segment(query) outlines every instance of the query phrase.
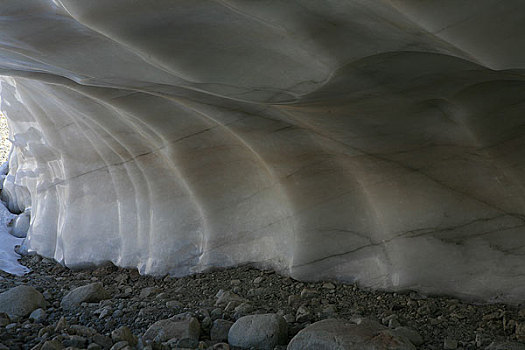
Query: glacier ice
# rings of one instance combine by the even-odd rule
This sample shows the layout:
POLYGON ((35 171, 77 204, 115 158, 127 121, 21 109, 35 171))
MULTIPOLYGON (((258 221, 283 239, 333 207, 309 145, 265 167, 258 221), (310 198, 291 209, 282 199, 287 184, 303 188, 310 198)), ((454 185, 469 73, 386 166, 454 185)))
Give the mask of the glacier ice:
POLYGON ((12 213, 32 212, 24 248, 76 268, 111 261, 120 266, 137 267, 141 273, 183 275, 218 267, 250 263, 272 268, 301 280, 330 279, 354 281, 366 287, 394 290, 413 289, 428 293, 444 293, 469 298, 518 302, 525 292, 525 178, 524 174, 525 110, 525 3, 516 0, 448 2, 337 0, 251 1, 229 0, 172 1, 30 0, 1 2, 0 35, 1 110, 9 119, 14 148, 10 158, 10 170, 3 182, 2 196, 12 213))
POLYGON ((29 229, 30 223, 30 208, 27 208, 24 212, 20 214, 15 216, 12 220, 8 222, 7 226, 8 228, 8 232, 12 235, 18 238, 25 238, 29 229))

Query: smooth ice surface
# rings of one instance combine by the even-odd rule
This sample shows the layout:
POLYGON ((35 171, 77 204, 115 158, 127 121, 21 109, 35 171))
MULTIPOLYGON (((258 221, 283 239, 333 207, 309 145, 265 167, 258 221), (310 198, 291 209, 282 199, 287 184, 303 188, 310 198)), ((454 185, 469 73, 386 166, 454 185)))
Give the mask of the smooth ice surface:
POLYGON ((301 279, 335 279, 358 282, 367 287, 395 290, 408 289, 482 299, 521 302, 525 291, 525 2, 517 0, 428 1, 406 0, 378 1, 360 0, 212 1, 30 0, 1 2, 0 25, 1 110, 10 120, 14 149, 1 194, 17 214, 31 207, 31 225, 24 247, 74 267, 110 261, 122 266, 138 267, 142 273, 184 275, 213 267, 255 262, 301 279))

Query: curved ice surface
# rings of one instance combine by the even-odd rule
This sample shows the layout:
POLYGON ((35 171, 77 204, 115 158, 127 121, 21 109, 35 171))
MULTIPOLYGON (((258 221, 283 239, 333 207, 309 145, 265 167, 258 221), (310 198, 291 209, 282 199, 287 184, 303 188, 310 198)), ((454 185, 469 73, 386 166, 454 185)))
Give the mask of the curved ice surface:
POLYGON ((256 262, 302 279, 341 279, 375 288, 416 290, 494 300, 521 301, 525 288, 525 189, 524 185, 525 99, 525 5, 521 0, 445 2, 344 0, 314 1, 125 1, 121 0, 59 1, 4 1, 0 6, 0 62, 2 111, 10 118, 14 147, 2 193, 15 213, 31 207, 31 226, 24 247, 74 267, 110 261, 122 266, 138 267, 142 273, 183 275, 217 266, 256 262))

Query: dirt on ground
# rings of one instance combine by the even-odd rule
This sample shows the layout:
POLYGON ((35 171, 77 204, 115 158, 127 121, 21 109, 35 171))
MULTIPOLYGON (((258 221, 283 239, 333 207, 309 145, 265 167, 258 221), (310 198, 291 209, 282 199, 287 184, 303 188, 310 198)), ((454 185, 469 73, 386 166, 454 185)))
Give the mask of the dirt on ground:
POLYGON ((7 123, 7 119, 0 111, 0 164, 4 163, 8 158, 9 152, 11 148, 11 143, 9 140, 9 132, 7 123))

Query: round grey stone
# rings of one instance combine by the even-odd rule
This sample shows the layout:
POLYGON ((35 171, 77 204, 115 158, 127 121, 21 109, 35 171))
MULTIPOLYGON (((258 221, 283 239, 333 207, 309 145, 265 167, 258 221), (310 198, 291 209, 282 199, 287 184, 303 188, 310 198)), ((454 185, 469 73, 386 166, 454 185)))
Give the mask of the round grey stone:
POLYGON ((416 350, 415 346, 407 339, 392 333, 387 328, 376 322, 364 319, 358 319, 351 321, 332 319, 327 319, 313 324, 300 331, 292 340, 288 346, 288 350, 316 349, 319 350, 356 350, 360 349, 377 350, 416 350))
POLYGON ((273 350, 275 346, 286 344, 288 336, 288 325, 282 316, 275 314, 262 314, 258 315, 250 315, 239 318, 231 327, 228 334, 228 341, 230 345, 242 348, 249 348, 253 347, 264 350, 273 350))
POLYGON ((68 293, 62 300, 61 305, 64 309, 71 309, 78 306, 84 302, 91 303, 95 303, 105 299, 109 299, 110 297, 109 293, 105 290, 100 282, 97 282, 76 288, 68 293))
POLYGON ((32 287, 25 285, 21 285, 10 289, 0 294, 0 313, 4 312, 11 318, 25 317, 26 316, 36 309, 41 308, 45 308, 45 300, 42 294, 32 287))

